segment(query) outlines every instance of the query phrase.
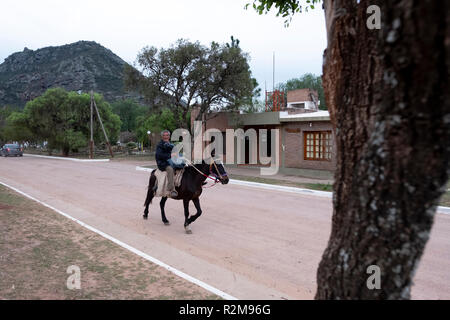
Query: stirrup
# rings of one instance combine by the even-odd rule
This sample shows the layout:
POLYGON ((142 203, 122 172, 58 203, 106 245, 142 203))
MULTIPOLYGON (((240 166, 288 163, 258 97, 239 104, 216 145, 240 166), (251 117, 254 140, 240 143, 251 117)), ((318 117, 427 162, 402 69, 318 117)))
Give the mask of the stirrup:
POLYGON ((175 191, 171 191, 170 193, 170 197, 173 198, 177 197, 178 196, 178 192, 174 190, 175 191))

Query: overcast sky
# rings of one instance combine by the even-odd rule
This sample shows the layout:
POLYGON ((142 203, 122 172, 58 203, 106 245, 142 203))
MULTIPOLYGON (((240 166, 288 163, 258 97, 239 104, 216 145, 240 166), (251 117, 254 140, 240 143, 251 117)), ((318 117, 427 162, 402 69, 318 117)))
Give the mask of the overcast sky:
POLYGON ((251 56, 250 64, 253 75, 264 92, 265 82, 268 90, 272 88, 272 56, 275 51, 275 84, 280 83, 308 72, 318 75, 322 74, 322 57, 326 42, 324 15, 320 5, 313 10, 295 15, 288 29, 284 27, 283 18, 275 16, 275 12, 260 16, 250 6, 248 10, 244 10, 245 4, 251 0, 167 0, 163 1, 137 0, 120 1, 116 0, 79 0, 75 1, 57 0, 2 0, 2 8, 0 12, 0 64, 11 54, 27 47, 34 50, 44 47, 61 45, 83 40, 95 41, 106 47, 129 63, 133 63, 139 51, 146 46, 167 47, 181 37, 207 45, 212 41, 222 43, 229 42, 231 35, 239 39, 241 48, 251 56))

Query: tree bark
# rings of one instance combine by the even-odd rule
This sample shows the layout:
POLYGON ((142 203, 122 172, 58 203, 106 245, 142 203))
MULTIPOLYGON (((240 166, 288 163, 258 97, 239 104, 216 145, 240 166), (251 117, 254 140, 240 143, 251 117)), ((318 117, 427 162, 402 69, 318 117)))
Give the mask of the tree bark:
POLYGON ((330 238, 318 269, 316 299, 409 299, 412 281, 430 234, 437 205, 449 176, 450 128, 449 70, 450 66, 449 1, 422 0, 384 1, 325 0, 328 47, 324 54, 323 82, 326 100, 336 135, 337 169, 335 175, 332 227, 330 238), (366 22, 371 15, 366 12, 369 5, 378 5, 381 9, 381 29, 368 30, 366 22), (381 289, 368 289, 367 282, 369 277, 368 268, 371 264, 380 267, 381 289))

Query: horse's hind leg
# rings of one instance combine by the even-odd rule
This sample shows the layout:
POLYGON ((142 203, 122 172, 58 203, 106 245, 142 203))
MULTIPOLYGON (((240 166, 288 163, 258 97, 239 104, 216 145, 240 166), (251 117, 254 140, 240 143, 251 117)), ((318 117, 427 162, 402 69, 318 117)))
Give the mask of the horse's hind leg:
POLYGON ((185 220, 184 226, 186 233, 187 233, 189 234, 193 232, 190 230, 189 223, 189 201, 191 200, 187 199, 183 199, 184 210, 185 220))
POLYGON ((162 220, 165 225, 170 225, 170 223, 167 219, 165 213, 165 204, 167 200, 167 197, 162 197, 160 203, 161 214, 162 220))
POLYGON ((156 178, 152 173, 149 180, 149 185, 148 187, 146 199, 144 205, 145 206, 143 218, 146 219, 148 218, 149 206, 154 196, 154 188, 156 180, 156 178))
POLYGON ((200 205, 199 198, 197 198, 192 200, 197 211, 195 215, 191 216, 188 220, 189 225, 190 224, 196 220, 202 213, 202 211, 200 205))

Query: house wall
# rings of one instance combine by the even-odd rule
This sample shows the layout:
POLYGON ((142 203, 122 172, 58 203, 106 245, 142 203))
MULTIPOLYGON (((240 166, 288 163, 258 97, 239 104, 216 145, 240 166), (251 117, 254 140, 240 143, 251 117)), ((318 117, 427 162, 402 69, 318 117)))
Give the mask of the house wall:
MULTIPOLYGON (((267 134, 271 136, 270 139, 272 139, 271 132, 272 128, 273 129, 279 130, 278 141, 278 146, 279 162, 278 166, 282 167, 282 137, 281 126, 279 125, 259 125, 257 126, 245 126, 242 130, 246 131, 251 128, 255 129, 257 137, 257 158, 256 160, 258 164, 261 164, 259 154, 260 156, 260 147, 259 143, 260 133, 259 129, 265 129, 267 130, 267 134)), ((274 158, 272 154, 271 156, 272 158, 272 162, 275 163, 275 156, 274 158)), ((274 140, 273 145, 275 142, 274 140)), ((264 155, 266 152, 265 150, 264 155)), ((235 148, 236 150, 236 145, 235 148)))
POLYGON ((209 128, 214 128, 219 130, 221 131, 225 131, 228 127, 229 129, 228 122, 229 113, 223 112, 219 113, 211 114, 206 115, 206 124, 204 128, 204 130, 211 129, 209 128))
POLYGON ((314 94, 317 100, 318 98, 318 94, 316 90, 308 89, 295 89, 297 90, 292 90, 287 92, 287 103, 289 103, 297 101, 311 101, 311 99, 310 94, 314 94))
MULTIPOLYGON (((216 129, 223 132, 223 141, 224 147, 226 146, 225 133, 227 129, 231 128, 229 124, 229 118, 231 117, 231 113, 227 112, 221 112, 217 113, 205 114, 204 117, 205 121, 203 123, 203 135, 209 129, 216 129)), ((222 158, 225 163, 227 160, 226 155, 226 147, 222 151, 222 158)), ((199 113, 195 113, 194 116, 191 116, 191 127, 193 128, 195 116, 199 113)), ((202 150, 206 150, 205 149, 208 143, 204 142, 202 146, 202 150)))
MULTIPOLYGON (((279 144, 280 160, 280 167, 291 168, 312 169, 334 171, 336 166, 336 143, 333 133, 332 152, 331 160, 305 160, 304 149, 304 133, 310 131, 333 131, 330 120, 317 121, 306 119, 300 121, 296 121, 289 119, 290 122, 279 122, 278 112, 268 112, 266 113, 239 115, 240 127, 246 130, 253 127, 259 134, 258 130, 263 128, 267 129, 276 128, 280 130, 279 144)), ((219 113, 218 116, 209 118, 203 128, 204 131, 212 127, 224 132, 228 129, 235 129, 235 119, 231 117, 231 113, 219 113)), ((223 157, 226 162, 226 152, 223 157)), ((235 144, 235 155, 237 150, 235 144)))
POLYGON ((284 167, 314 169, 334 171, 336 166, 336 142, 333 134, 332 152, 331 161, 326 160, 322 161, 316 160, 305 160, 304 151, 304 133, 310 131, 333 131, 331 123, 328 121, 318 121, 314 122, 299 122, 283 123, 282 128, 282 143, 284 147, 284 152, 282 155, 283 159, 282 163, 284 167))
POLYGON ((303 103, 304 105, 304 109, 315 110, 317 109, 315 103, 311 101, 294 101, 287 103, 287 108, 295 108, 294 105, 303 103))

